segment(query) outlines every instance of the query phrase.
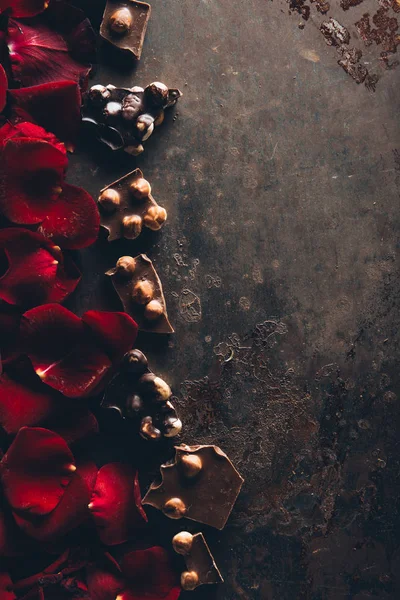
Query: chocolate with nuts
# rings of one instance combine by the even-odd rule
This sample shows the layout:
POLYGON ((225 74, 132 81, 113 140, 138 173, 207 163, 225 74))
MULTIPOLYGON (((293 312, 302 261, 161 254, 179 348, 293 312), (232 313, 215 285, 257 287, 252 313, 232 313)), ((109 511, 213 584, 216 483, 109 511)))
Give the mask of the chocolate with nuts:
POLYGON ((181 586, 186 591, 190 591, 203 584, 210 584, 223 583, 223 579, 202 533, 198 533, 194 535, 186 531, 182 531, 175 535, 172 541, 173 549, 179 554, 183 555, 186 565, 187 570, 181 574, 181 586))
POLYGON ((207 445, 203 446, 188 446, 184 445, 176 447, 175 463, 161 466, 162 483, 152 483, 143 500, 143 504, 150 505, 164 512, 166 516, 179 520, 182 516, 223 530, 244 481, 224 452, 216 446, 207 445))
POLYGON ((114 268, 105 273, 112 278, 113 285, 121 301, 125 311, 137 322, 140 330, 155 333, 168 334, 174 331, 168 319, 165 300, 161 282, 154 268, 151 260, 146 255, 142 254, 135 257, 124 256, 119 259, 114 268))
POLYGON ((151 7, 149 4, 135 0, 108 0, 105 9, 100 29, 100 35, 108 42, 119 49, 123 51, 131 53, 139 61, 141 54, 146 31, 151 12, 151 7))
POLYGON ((167 211, 156 203, 151 193, 151 184, 144 178, 141 169, 136 169, 102 189, 98 198, 101 225, 108 233, 108 241, 113 241, 120 238, 133 239, 139 236, 145 226, 156 232, 163 226, 167 218, 167 211))

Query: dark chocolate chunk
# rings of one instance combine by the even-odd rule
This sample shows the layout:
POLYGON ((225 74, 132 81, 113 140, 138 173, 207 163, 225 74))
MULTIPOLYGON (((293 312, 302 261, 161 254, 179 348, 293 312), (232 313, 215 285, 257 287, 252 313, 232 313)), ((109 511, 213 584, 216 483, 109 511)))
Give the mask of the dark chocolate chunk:
POLYGON ((101 190, 98 200, 100 212, 101 226, 108 231, 108 242, 121 238, 134 239, 139 236, 143 228, 146 227, 154 231, 159 230, 164 224, 167 218, 167 213, 163 207, 159 206, 152 196, 150 183, 144 179, 141 169, 136 169, 101 190))
POLYGON ((188 446, 184 445, 176 447, 175 463, 161 466, 162 483, 154 482, 150 487, 143 500, 143 504, 150 505, 162 511, 170 518, 177 519, 184 517, 221 529, 225 526, 244 481, 224 452, 218 447, 209 445, 201 446, 188 446))
POLYGON ((193 534, 183 531, 174 536, 172 543, 174 550, 179 554, 183 555, 186 565, 187 571, 183 572, 181 576, 181 585, 184 590, 190 591, 203 584, 212 584, 223 583, 223 579, 202 533, 193 534))
POLYGON ((155 127, 161 125, 164 119, 164 110, 174 105, 182 94, 178 89, 170 88, 160 82, 154 82, 146 87, 118 88, 112 85, 103 86, 98 84, 91 87, 84 99, 83 114, 82 122, 87 132, 113 150, 118 150, 122 148, 128 153, 136 156, 144 151, 143 143, 148 139, 153 132, 155 127))
POLYGON ((151 12, 151 6, 146 3, 133 0, 108 0, 105 9, 100 29, 100 35, 107 41, 119 49, 130 53, 139 61, 141 54, 146 31, 151 12))
POLYGON ((151 260, 146 255, 142 254, 134 258, 127 256, 122 257, 116 262, 116 267, 105 273, 111 277, 115 289, 120 298, 125 311, 137 322, 140 330, 148 332, 166 334, 174 332, 167 315, 166 305, 161 282, 154 268, 151 260))

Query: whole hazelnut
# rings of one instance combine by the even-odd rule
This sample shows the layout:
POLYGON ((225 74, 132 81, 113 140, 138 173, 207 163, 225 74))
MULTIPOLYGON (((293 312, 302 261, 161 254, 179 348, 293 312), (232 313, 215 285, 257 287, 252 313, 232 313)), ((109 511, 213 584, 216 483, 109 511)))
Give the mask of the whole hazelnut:
POLYGON ((112 101, 107 103, 103 111, 104 117, 107 119, 113 119, 118 118, 120 114, 122 109, 122 105, 118 102, 117 102, 112 101))
POLYGON ((183 501, 179 498, 172 498, 164 504, 163 509, 164 514, 170 518, 174 519, 178 519, 182 518, 185 514, 187 509, 183 501))
POLYGON ((145 98, 152 106, 162 108, 167 104, 168 100, 168 95, 169 91, 167 86, 160 82, 154 82, 145 87, 145 98))
POLYGON ((140 141, 145 141, 149 138, 152 133, 154 129, 154 117, 149 114, 142 114, 137 118, 136 125, 136 135, 142 140, 140 141))
POLYGON ((123 229, 123 236, 127 239, 136 239, 140 234, 142 230, 142 226, 143 222, 141 217, 138 215, 132 215, 130 216, 125 216, 122 223, 123 229))
POLYGON ((149 182, 145 178, 139 177, 132 182, 130 186, 130 190, 135 199, 141 200, 146 198, 150 195, 151 191, 151 187, 149 182))
POLYGON ((137 117, 140 112, 142 108, 142 103, 141 98, 134 94, 128 94, 124 99, 122 105, 122 117, 129 121, 133 121, 137 117))
POLYGON ((200 472, 202 468, 202 462, 199 456, 192 454, 188 454, 182 456, 180 461, 184 475, 188 478, 192 478, 196 476, 200 472))
POLYGON ((169 438, 171 437, 175 437, 180 434, 180 433, 182 429, 182 423, 180 419, 176 417, 167 417, 167 418, 164 422, 164 436, 169 438))
POLYGON ((128 418, 133 418, 137 417, 140 412, 142 411, 144 406, 143 401, 137 394, 132 394, 127 397, 126 404, 126 414, 128 418))
POLYGON ((187 591, 191 591, 195 589, 199 584, 199 579, 198 574, 194 571, 186 571, 181 574, 181 586, 183 590, 187 591))
POLYGON ((175 535, 172 541, 172 545, 175 552, 181 555, 187 555, 190 553, 193 541, 193 536, 190 532, 182 531, 175 535))
POLYGON ((125 147, 124 150, 124 151, 130 155, 135 156, 137 156, 144 152, 144 148, 142 144, 138 144, 136 145, 130 145, 125 147))
POLYGON ((125 277, 132 277, 136 267, 136 262, 134 258, 129 256, 124 256, 119 258, 116 264, 116 270, 119 275, 123 275, 125 277))
POLYGON ((156 376, 152 373, 146 373, 140 378, 139 383, 140 387, 144 394, 148 394, 158 401, 163 402, 167 401, 171 396, 172 394, 170 386, 162 379, 156 376))
POLYGON ((139 349, 134 349, 124 354, 122 366, 125 371, 135 375, 141 375, 145 372, 148 367, 148 362, 146 357, 139 349))
POLYGON ((125 7, 115 11, 111 16, 109 20, 109 26, 112 32, 119 35, 125 34, 132 26, 132 16, 128 8, 125 7))
POLYGON ((120 204, 120 195, 115 189, 109 188, 100 193, 98 200, 99 205, 104 212, 110 214, 116 211, 116 210, 120 204))
POLYGON ((110 98, 111 94, 109 90, 105 86, 101 85, 95 85, 90 88, 88 93, 88 97, 93 104, 100 106, 110 98))
POLYGON ((139 86, 132 86, 134 87, 130 88, 132 93, 137 94, 143 93, 144 92, 144 88, 139 86))
POLYGON ((153 424, 152 417, 148 416, 142 419, 140 427, 140 434, 144 439, 151 440, 157 440, 161 438, 161 432, 153 424))
POLYGON ((164 120, 165 114, 163 109, 162 108, 156 117, 154 123, 155 127, 156 127, 160 126, 163 122, 164 120))
POLYGON ((148 210, 146 214, 144 215, 143 219, 145 226, 154 231, 158 230, 162 227, 165 222, 167 218, 167 214, 166 210, 162 207, 157 205, 158 206, 151 206, 148 210))
POLYGON ((151 300, 146 306, 144 312, 144 318, 150 321, 154 321, 158 319, 163 315, 164 311, 162 304, 157 300, 151 300))
POLYGON ((151 281, 147 280, 139 280, 135 285, 133 289, 133 299, 136 303, 144 305, 150 302, 153 296, 154 292, 154 287, 151 281))

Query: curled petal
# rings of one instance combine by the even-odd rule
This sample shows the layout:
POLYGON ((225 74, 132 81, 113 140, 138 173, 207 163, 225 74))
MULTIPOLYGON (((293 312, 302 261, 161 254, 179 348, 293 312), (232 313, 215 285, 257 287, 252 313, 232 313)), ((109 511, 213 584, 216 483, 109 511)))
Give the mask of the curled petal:
POLYGON ((89 507, 95 522, 100 540, 107 545, 114 545, 122 543, 130 539, 141 526, 148 520, 141 504, 141 497, 137 471, 129 465, 120 463, 111 463, 104 466, 99 470, 89 507))
POLYGON ((149 600, 156 600, 161 599, 176 600, 179 596, 181 591, 178 575, 172 564, 168 554, 162 547, 155 546, 144 550, 138 550, 127 553, 123 558, 121 564, 122 573, 123 573, 128 582, 128 588, 131 593, 128 600, 140 600, 144 597, 149 600))
POLYGON ((11 579, 8 574, 4 572, 0 572, 0 596, 1 600, 16 600, 16 596, 12 590, 13 583, 11 579))
POLYGON ((8 81, 6 73, 2 65, 0 65, 0 111, 1 113, 4 109, 6 105, 8 82, 8 81))
POLYGON ((80 273, 70 258, 64 259, 61 249, 38 234, 24 229, 15 228, 0 231, 0 298, 9 303, 17 305, 26 309, 40 304, 52 302, 62 302, 76 287, 80 279, 80 273), (5 262, 4 271, 1 262, 5 262))
POLYGON ((44 11, 48 6, 50 0, 0 0, 0 13, 8 9, 13 17, 30 17, 35 16, 44 11))
POLYGON ((40 126, 31 122, 24 121, 16 124, 8 122, 0 128, 0 149, 3 149, 6 142, 13 138, 30 138, 48 142, 60 150, 66 156, 66 150, 64 144, 57 139, 53 133, 47 131, 40 126))
POLYGON ((126 352, 132 348, 137 336, 138 327, 136 323, 130 316, 125 313, 117 312, 87 311, 82 318, 83 322, 88 325, 104 349, 111 360, 119 360, 126 352))
POLYGON ((45 515, 54 510, 59 503, 75 471, 74 458, 66 443, 60 436, 46 429, 23 427, 18 433, 14 441, 0 463, 0 472, 6 498, 16 514, 45 515))
POLYGON ((124 589, 124 581, 120 575, 109 570, 97 568, 89 568, 87 572, 87 582, 91 600, 117 600, 115 599, 121 600, 121 593, 124 589))

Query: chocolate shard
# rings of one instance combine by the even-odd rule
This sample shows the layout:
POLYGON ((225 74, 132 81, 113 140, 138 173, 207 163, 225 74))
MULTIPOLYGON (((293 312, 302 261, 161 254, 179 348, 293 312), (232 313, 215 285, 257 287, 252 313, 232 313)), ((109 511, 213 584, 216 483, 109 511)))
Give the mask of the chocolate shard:
POLYGON ((189 446, 183 445, 176 447, 176 454, 174 463, 161 466, 161 483, 155 482, 151 485, 143 500, 143 504, 150 505, 164 512, 166 516, 176 519, 183 517, 209 525, 222 530, 230 514, 244 481, 224 452, 216 446, 209 445, 197 446, 189 446))
POLYGON ((174 331, 169 321, 161 282, 151 261, 146 255, 142 254, 134 258, 129 256, 121 257, 114 268, 105 273, 112 278, 113 286, 119 296, 125 311, 137 322, 140 330, 148 332, 163 334, 173 333, 174 331))
POLYGON ((167 218, 167 213, 163 207, 159 206, 152 196, 150 183, 144 178, 141 169, 136 169, 102 189, 98 199, 101 226, 108 232, 108 242, 122 238, 133 239, 139 236, 143 228, 146 227, 154 231, 159 230, 164 224, 167 218))
POLYGON ((114 46, 123 51, 131 53, 138 61, 141 56, 145 35, 151 12, 151 6, 147 3, 134 0, 108 0, 104 12, 100 30, 101 37, 114 46))
POLYGON ((192 590, 203 584, 212 584, 223 583, 223 579, 204 537, 202 533, 198 533, 194 535, 186 531, 182 531, 173 537, 172 543, 174 550, 179 554, 183 555, 187 570, 181 574, 181 585, 184 590, 192 590))

